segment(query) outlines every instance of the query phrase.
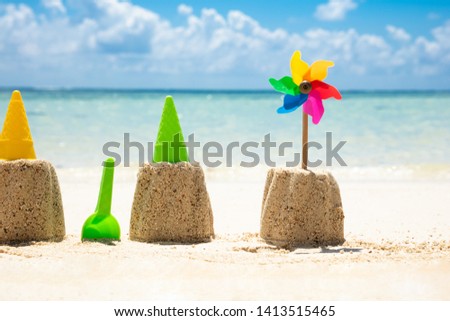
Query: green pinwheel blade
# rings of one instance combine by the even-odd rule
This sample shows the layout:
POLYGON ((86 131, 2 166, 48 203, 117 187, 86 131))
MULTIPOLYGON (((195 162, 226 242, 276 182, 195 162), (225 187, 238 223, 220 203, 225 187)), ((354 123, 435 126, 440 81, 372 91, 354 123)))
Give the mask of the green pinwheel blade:
POLYGON ((114 174, 114 167, 115 161, 111 157, 104 162, 103 167, 104 165, 103 173, 96 210, 85 222, 82 229, 82 240, 92 240, 103 241, 120 240, 120 226, 116 219, 111 213, 111 208, 114 174))
POLYGON ((179 120, 173 99, 171 96, 167 96, 165 102, 160 122, 158 134, 154 149, 153 160, 154 163, 163 162, 173 163, 184 162, 189 162, 188 154, 179 120))
POLYGON ((278 80, 271 78, 269 80, 270 83, 275 90, 282 93, 291 95, 295 96, 299 94, 299 89, 298 85, 296 85, 291 77, 287 76, 284 77, 278 80))

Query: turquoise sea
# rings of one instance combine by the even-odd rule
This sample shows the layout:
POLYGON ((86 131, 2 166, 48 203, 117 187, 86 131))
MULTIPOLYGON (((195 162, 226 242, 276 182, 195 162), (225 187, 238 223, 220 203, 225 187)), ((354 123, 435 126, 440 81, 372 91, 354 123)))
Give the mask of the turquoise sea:
MULTIPOLYGON (((290 114, 278 115, 275 110, 281 105, 281 95, 270 91, 249 91, 111 90, 51 90, 21 89, 38 157, 49 160, 58 168, 81 168, 98 166, 105 157, 102 151, 103 144, 112 141, 119 142, 123 148, 124 133, 129 133, 131 141, 139 142, 144 145, 155 140, 165 95, 173 95, 186 139, 191 132, 202 145, 196 149, 196 161, 201 161, 202 147, 207 141, 217 141, 225 147, 235 140, 241 145, 247 141, 262 142, 265 135, 270 133, 272 140, 278 143, 294 141, 294 148, 281 157, 275 148, 270 159, 278 161, 277 165, 282 166, 292 158, 292 152, 300 151, 301 131, 301 114, 299 110, 290 114)), ((347 141, 339 153, 350 168, 392 166, 437 168, 450 166, 450 92, 347 92, 343 91, 343 101, 325 100, 325 114, 319 125, 310 124, 309 131, 310 139, 326 146, 326 132, 332 132, 334 146, 340 141, 347 141)), ((0 91, 0 121, 3 122, 11 91, 4 89, 0 91)), ((236 149, 233 154, 233 166, 239 166, 239 161, 247 159, 236 149)), ((311 150, 310 159, 325 159, 325 151, 311 150)), ((131 162, 135 164, 139 161, 137 150, 132 148, 131 162)), ((254 151, 263 158, 263 148, 248 149, 254 151)), ((121 147, 117 152, 124 155, 121 147)), ((335 162, 333 166, 341 166, 335 162)))

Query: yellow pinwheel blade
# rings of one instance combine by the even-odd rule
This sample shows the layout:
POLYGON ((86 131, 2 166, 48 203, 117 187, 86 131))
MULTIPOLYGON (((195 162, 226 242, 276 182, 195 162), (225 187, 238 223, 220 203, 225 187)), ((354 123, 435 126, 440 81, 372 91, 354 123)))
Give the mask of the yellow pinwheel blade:
POLYGON ((334 66, 334 62, 330 61, 323 60, 319 60, 314 62, 304 76, 304 79, 309 81, 311 82, 315 80, 319 80, 321 81, 325 79, 327 75, 328 68, 334 66))
POLYGON ((306 62, 301 59, 301 52, 299 51, 295 51, 292 56, 290 64, 292 76, 294 83, 298 85, 303 81, 305 73, 308 71, 309 66, 306 62))

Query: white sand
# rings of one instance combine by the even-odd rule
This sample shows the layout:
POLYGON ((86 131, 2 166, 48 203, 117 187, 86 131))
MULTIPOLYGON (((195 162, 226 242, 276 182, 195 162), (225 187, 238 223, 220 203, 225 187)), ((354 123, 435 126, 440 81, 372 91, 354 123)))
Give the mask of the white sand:
POLYGON ((114 300, 141 299, 337 299, 450 299, 450 207, 448 201, 450 190, 450 180, 402 179, 350 180, 348 176, 334 175, 340 185, 345 216, 345 235, 347 242, 341 247, 286 250, 267 245, 257 237, 265 175, 265 171, 249 170, 248 175, 227 175, 218 177, 215 172, 207 173, 207 184, 214 213, 214 224, 217 237, 214 242, 194 245, 160 245, 128 241, 129 220, 136 178, 137 169, 117 169, 115 190, 112 209, 121 224, 123 241, 113 246, 79 241, 81 227, 85 219, 95 209, 101 170, 80 171, 58 170, 65 210, 67 237, 62 243, 41 243, 25 246, 0 246, 0 299, 110 299, 114 300))

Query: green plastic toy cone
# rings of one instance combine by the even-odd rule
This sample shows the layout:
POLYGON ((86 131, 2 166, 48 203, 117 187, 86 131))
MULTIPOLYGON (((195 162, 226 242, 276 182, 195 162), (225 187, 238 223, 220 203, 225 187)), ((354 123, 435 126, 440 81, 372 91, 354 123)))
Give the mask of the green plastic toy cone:
POLYGON ((158 134, 154 149, 153 160, 154 163, 163 162, 173 163, 184 162, 189 162, 188 154, 178 117, 174 102, 172 96, 167 96, 165 102, 160 122, 158 134))
POLYGON ((90 216, 84 223, 82 231, 82 240, 96 240, 103 241, 120 240, 120 228, 119 224, 115 218, 111 213, 111 208, 114 174, 114 168, 115 162, 113 158, 109 158, 104 163, 103 173, 97 206, 95 213, 90 216))

